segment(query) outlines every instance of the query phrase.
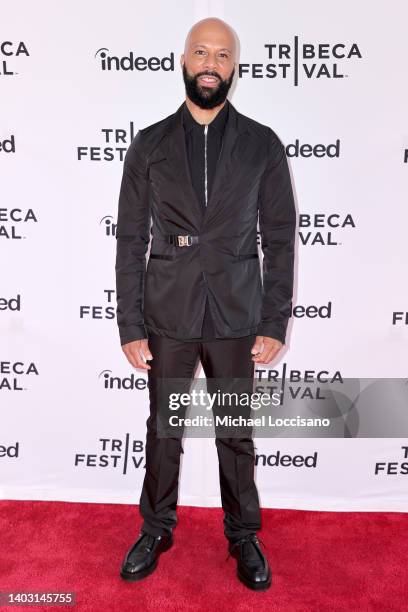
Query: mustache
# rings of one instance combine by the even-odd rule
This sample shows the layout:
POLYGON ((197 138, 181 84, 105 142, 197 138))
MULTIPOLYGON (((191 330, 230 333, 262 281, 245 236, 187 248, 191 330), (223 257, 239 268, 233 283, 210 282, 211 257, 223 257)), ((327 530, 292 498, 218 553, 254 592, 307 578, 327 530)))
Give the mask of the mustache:
POLYGON ((197 79, 202 76, 206 76, 215 77, 219 79, 220 81, 222 80, 219 74, 215 72, 203 72, 195 75, 195 79, 197 79))

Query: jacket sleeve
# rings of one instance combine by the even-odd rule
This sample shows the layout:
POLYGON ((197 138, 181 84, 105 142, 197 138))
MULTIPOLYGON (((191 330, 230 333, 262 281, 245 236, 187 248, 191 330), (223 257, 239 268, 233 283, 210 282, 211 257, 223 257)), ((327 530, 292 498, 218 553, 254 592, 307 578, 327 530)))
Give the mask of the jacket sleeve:
POLYGON ((289 169, 284 146, 274 132, 269 127, 269 150, 267 164, 261 180, 259 196, 259 224, 263 257, 263 279, 262 312, 261 321, 257 330, 257 335, 267 336, 278 340, 284 344, 285 340, 288 321, 291 314, 292 304, 294 264, 294 247, 296 224, 296 213, 289 169))
POLYGON ((144 289, 146 266, 146 254, 149 243, 150 217, 148 187, 148 175, 147 160, 141 145, 141 135, 140 130, 131 143, 125 156, 119 197, 116 236, 116 291, 117 309, 116 313, 121 345, 136 340, 148 337, 144 325, 143 305, 144 301, 144 289))

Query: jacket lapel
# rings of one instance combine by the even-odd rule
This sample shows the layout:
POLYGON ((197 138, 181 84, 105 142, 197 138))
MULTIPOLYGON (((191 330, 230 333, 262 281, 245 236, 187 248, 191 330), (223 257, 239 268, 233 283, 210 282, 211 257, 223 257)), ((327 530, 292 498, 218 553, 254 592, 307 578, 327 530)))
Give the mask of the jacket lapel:
POLYGON ((226 185, 234 166, 234 159, 233 155, 235 146, 237 142, 238 137, 241 133, 238 128, 238 115, 236 110, 229 101, 230 106, 228 120, 226 124, 219 159, 217 165, 210 196, 205 212, 205 218, 207 218, 212 209, 217 203, 216 201, 219 197, 223 189, 226 185))
POLYGON ((184 102, 172 116, 171 116, 167 130, 167 137, 164 139, 163 146, 167 159, 171 167, 175 182, 178 182, 185 193, 189 207, 194 206, 195 211, 201 222, 203 215, 202 208, 194 189, 190 175, 185 140, 184 128, 182 122, 182 113, 184 102))

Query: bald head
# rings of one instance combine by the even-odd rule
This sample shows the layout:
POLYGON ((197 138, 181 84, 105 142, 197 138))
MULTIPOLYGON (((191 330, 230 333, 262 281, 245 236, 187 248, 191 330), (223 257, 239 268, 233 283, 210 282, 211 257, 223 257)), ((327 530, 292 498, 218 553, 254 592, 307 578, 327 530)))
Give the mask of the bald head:
POLYGON ((207 47, 212 49, 227 50, 231 57, 232 63, 236 62, 237 52, 237 42, 236 35, 232 28, 225 22, 218 18, 211 17, 199 21, 192 26, 187 35, 184 48, 184 54, 187 55, 195 48, 200 47, 207 47))

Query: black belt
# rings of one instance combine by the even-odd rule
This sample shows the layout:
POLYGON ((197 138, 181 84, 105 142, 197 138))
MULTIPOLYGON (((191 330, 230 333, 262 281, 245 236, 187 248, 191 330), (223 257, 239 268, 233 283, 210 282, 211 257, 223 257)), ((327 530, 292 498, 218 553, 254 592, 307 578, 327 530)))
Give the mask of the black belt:
POLYGON ((173 245, 181 247, 186 246, 190 246, 193 244, 198 244, 199 240, 199 236, 195 235, 165 235, 164 237, 166 241, 173 245))

